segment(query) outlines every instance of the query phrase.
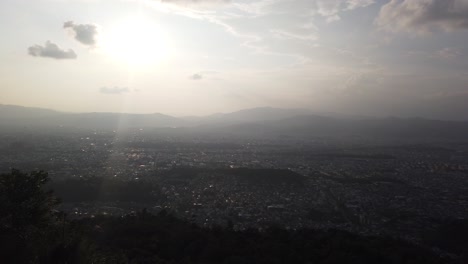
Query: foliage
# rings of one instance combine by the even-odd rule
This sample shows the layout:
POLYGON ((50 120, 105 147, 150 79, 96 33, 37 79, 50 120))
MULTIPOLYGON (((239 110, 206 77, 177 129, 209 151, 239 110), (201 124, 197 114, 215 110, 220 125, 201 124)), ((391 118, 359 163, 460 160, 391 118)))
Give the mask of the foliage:
POLYGON ((8 259, 15 258, 17 263, 29 259, 35 259, 48 250, 47 243, 56 225, 57 215, 53 212, 54 207, 58 204, 58 200, 54 197, 51 191, 44 191, 42 187, 49 179, 47 173, 41 171, 37 171, 29 173, 23 173, 14 169, 9 173, 0 175, 0 228, 1 242, 0 246, 2 250, 0 254, 2 259, 8 259))
POLYGON ((83 219, 74 223, 80 227, 83 235, 94 242, 98 251, 122 257, 121 263, 446 263, 431 251, 403 241, 380 237, 365 237, 338 230, 321 231, 305 229, 296 231, 290 231, 273 227, 262 232, 255 230, 249 230, 238 232, 228 228, 217 227, 210 229, 201 228, 176 218, 169 214, 152 215, 145 212, 134 215, 130 215, 122 218, 106 217, 102 216, 91 219, 83 219))
POLYGON ((152 202, 159 197, 158 191, 160 188, 155 183, 141 180, 135 181, 126 181, 115 179, 111 179, 100 177, 85 178, 87 179, 73 178, 63 180, 53 181, 46 187, 53 189, 61 198, 65 202, 105 201, 138 202, 144 203, 147 202, 152 202))

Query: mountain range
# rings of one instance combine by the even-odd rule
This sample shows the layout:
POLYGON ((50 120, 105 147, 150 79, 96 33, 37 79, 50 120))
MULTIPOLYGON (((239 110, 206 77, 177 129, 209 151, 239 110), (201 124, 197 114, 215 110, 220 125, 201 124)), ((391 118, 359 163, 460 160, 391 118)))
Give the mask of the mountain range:
POLYGON ((84 129, 107 130, 142 128, 169 128, 194 133, 212 133, 228 135, 259 136, 285 136, 306 137, 317 136, 356 137, 429 138, 463 139, 468 138, 468 122, 434 120, 419 118, 401 118, 391 117, 383 118, 356 116, 349 116, 332 113, 318 113, 305 109, 286 109, 266 107, 247 109, 229 113, 221 113, 205 116, 175 117, 159 113, 147 114, 112 113, 73 113, 61 112, 48 109, 36 108, 8 105, 0 105, 0 126, 45 127, 64 127, 84 129))

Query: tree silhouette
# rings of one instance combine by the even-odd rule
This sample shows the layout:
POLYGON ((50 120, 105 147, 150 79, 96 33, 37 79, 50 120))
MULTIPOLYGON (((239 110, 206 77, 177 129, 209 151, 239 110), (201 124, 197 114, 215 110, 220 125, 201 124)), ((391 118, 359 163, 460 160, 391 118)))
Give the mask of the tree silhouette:
POLYGON ((1 259, 13 261, 16 263, 26 262, 30 262, 37 258, 45 251, 50 244, 48 240, 53 232, 49 231, 54 228, 56 221, 56 215, 54 211, 55 206, 60 202, 53 196, 52 191, 45 191, 43 187, 45 183, 49 180, 48 173, 41 171, 36 171, 29 173, 23 173, 13 168, 10 173, 0 174, 0 246, 1 250, 0 255, 1 259))

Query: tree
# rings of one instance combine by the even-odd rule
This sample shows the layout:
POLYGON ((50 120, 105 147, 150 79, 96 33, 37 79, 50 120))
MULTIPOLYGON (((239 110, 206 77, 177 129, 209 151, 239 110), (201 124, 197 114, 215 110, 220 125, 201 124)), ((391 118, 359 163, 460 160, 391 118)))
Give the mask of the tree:
POLYGON ((24 262, 29 262, 40 255, 50 243, 43 243, 47 241, 49 232, 56 222, 56 215, 53 208, 60 202, 53 196, 52 191, 44 191, 44 184, 48 182, 49 178, 47 173, 42 171, 34 171, 30 173, 23 173, 13 168, 10 173, 0 174, 0 246, 2 250, 0 257, 3 259, 8 259, 17 263, 24 262))

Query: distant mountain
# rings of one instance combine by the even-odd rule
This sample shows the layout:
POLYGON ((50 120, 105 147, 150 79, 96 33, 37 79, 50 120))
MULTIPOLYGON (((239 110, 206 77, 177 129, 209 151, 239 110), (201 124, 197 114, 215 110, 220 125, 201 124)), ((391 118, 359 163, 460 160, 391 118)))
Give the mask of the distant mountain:
POLYGON ((0 105, 0 124, 6 125, 25 126, 33 127, 38 126, 46 127, 49 126, 60 126, 73 127, 85 129, 93 129, 114 130, 120 128, 134 128, 157 127, 174 127, 185 126, 187 122, 174 117, 157 113, 151 114, 138 114, 116 113, 65 113, 46 109, 4 105, 0 105))
POLYGON ((256 108, 245 109, 229 113, 217 113, 212 115, 195 117, 197 116, 183 117, 180 118, 192 125, 200 125, 221 126, 248 123, 263 123, 271 121, 277 121, 298 116, 319 116, 346 119, 359 120, 371 118, 366 116, 350 115, 345 115, 332 112, 318 112, 308 109, 294 108, 290 109, 286 108, 260 107, 256 108))
POLYGON ((232 122, 253 122, 279 120, 296 116, 301 115, 305 115, 313 113, 309 110, 305 109, 287 109, 267 107, 262 107, 260 108, 256 108, 240 110, 235 112, 230 113, 222 114, 221 119, 228 120, 232 122))
POLYGON ((174 117, 158 113, 150 114, 138 114, 116 113, 81 113, 79 114, 70 114, 59 118, 47 120, 47 121, 57 125, 78 127, 82 128, 101 129, 135 128, 162 127, 178 127, 186 125, 184 121, 174 117))
POLYGON ((4 105, 0 104, 0 120, 11 119, 18 119, 27 118, 29 119, 34 118, 47 117, 60 115, 63 113, 48 109, 31 107, 27 107, 12 105, 4 105))
POLYGON ((431 120, 420 118, 406 118, 356 119, 348 119, 336 118, 313 115, 301 115, 279 120, 268 121, 260 123, 255 122, 238 124, 226 126, 213 130, 219 133, 227 133, 239 135, 264 136, 285 136, 308 137, 346 137, 363 138, 372 137, 409 139, 410 138, 427 138, 468 139, 468 122, 431 120))
POLYGON ((315 114, 311 111, 306 109, 284 109, 267 107, 242 110, 230 113, 223 113, 202 117, 190 117, 178 118, 158 113, 150 114, 104 113, 66 113, 45 109, 14 106, 0 105, 0 124, 4 126, 9 125, 27 127, 53 127, 62 126, 71 128, 109 130, 136 128, 177 128, 169 133, 201 135, 206 134, 221 136, 270 137, 277 137, 282 136, 308 138, 312 137, 381 138, 411 139, 422 138, 468 139, 468 122, 431 120, 420 118, 370 118, 346 116, 331 113, 315 114))
POLYGON ((241 110, 229 113, 219 113, 207 116, 197 117, 187 117, 181 118, 187 121, 194 125, 216 125, 220 126, 234 124, 248 123, 255 122, 259 122, 259 123, 268 121, 279 120, 296 116, 301 115, 306 115, 314 113, 310 110, 306 109, 289 109, 266 107, 261 107, 255 108, 241 110))

